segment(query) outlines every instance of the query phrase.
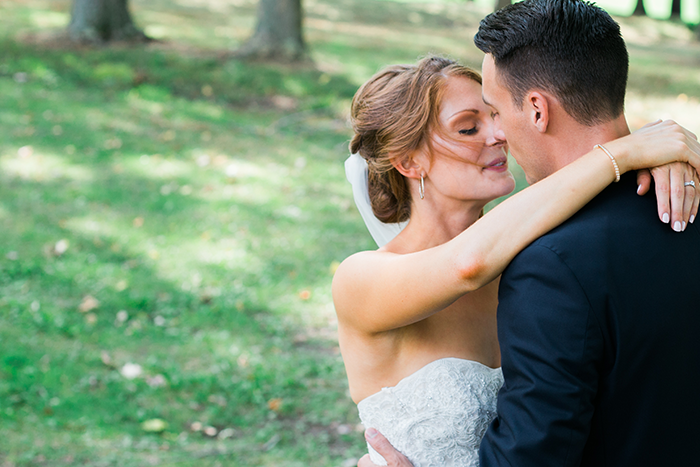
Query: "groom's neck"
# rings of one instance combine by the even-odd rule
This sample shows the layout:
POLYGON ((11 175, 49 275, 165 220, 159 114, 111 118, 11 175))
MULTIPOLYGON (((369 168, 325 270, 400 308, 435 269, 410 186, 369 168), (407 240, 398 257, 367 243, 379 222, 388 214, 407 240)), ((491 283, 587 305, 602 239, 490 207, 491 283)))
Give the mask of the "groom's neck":
POLYGON ((556 163, 551 167, 556 171, 571 163, 592 150, 596 144, 603 144, 623 136, 630 134, 630 131, 624 115, 623 115, 611 121, 601 124, 593 126, 588 126, 582 125, 576 122, 572 123, 570 127, 552 139, 550 148, 553 152, 552 158, 556 163))

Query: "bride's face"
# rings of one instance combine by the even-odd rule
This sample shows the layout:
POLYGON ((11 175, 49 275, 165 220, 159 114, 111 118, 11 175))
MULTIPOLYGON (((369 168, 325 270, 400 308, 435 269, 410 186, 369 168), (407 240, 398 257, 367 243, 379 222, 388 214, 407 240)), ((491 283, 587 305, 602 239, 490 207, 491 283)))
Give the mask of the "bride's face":
POLYGON ((503 133, 495 127, 490 108, 483 103, 480 83, 464 77, 449 77, 446 83, 439 115, 440 128, 432 133, 433 158, 422 157, 425 168, 426 192, 458 200, 487 202, 512 192, 515 186, 514 178, 508 169, 507 147, 503 133))

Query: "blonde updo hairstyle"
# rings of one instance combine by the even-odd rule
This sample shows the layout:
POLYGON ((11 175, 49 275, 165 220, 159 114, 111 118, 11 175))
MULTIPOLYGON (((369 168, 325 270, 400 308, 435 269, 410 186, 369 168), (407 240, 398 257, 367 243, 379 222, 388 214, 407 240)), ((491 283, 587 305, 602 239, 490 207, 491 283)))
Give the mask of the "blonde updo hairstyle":
POLYGON ((386 223, 402 222, 409 219, 411 211, 411 198, 407 179, 392 165, 410 161, 413 152, 424 147, 432 157, 431 132, 440 130, 439 113, 447 78, 452 77, 465 77, 481 84, 481 77, 477 72, 452 60, 436 56, 427 56, 414 65, 396 65, 387 67, 375 75, 358 90, 353 99, 351 109, 351 123, 355 134, 350 143, 350 151, 361 155, 367 162, 369 170, 368 188, 372 209, 378 219, 386 223))

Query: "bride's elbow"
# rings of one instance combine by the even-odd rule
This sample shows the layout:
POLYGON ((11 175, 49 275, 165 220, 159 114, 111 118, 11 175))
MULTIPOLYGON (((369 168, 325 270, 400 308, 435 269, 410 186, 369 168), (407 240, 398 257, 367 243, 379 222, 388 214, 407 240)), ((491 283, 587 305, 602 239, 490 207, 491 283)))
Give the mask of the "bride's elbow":
POLYGON ((457 265, 457 274, 458 280, 465 290, 467 292, 473 291, 481 287, 488 282, 486 278, 488 270, 485 258, 479 255, 472 254, 465 258, 460 258, 457 265))

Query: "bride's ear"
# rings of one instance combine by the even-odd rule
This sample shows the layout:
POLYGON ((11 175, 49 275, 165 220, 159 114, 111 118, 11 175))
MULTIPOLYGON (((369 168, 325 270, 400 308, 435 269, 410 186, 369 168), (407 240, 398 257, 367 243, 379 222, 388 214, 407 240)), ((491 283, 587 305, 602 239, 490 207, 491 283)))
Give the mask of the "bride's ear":
POLYGON ((400 174, 407 178, 419 179, 421 175, 426 173, 425 167, 424 169, 416 157, 412 157, 408 157, 398 158, 392 158, 391 162, 394 167, 400 174))

